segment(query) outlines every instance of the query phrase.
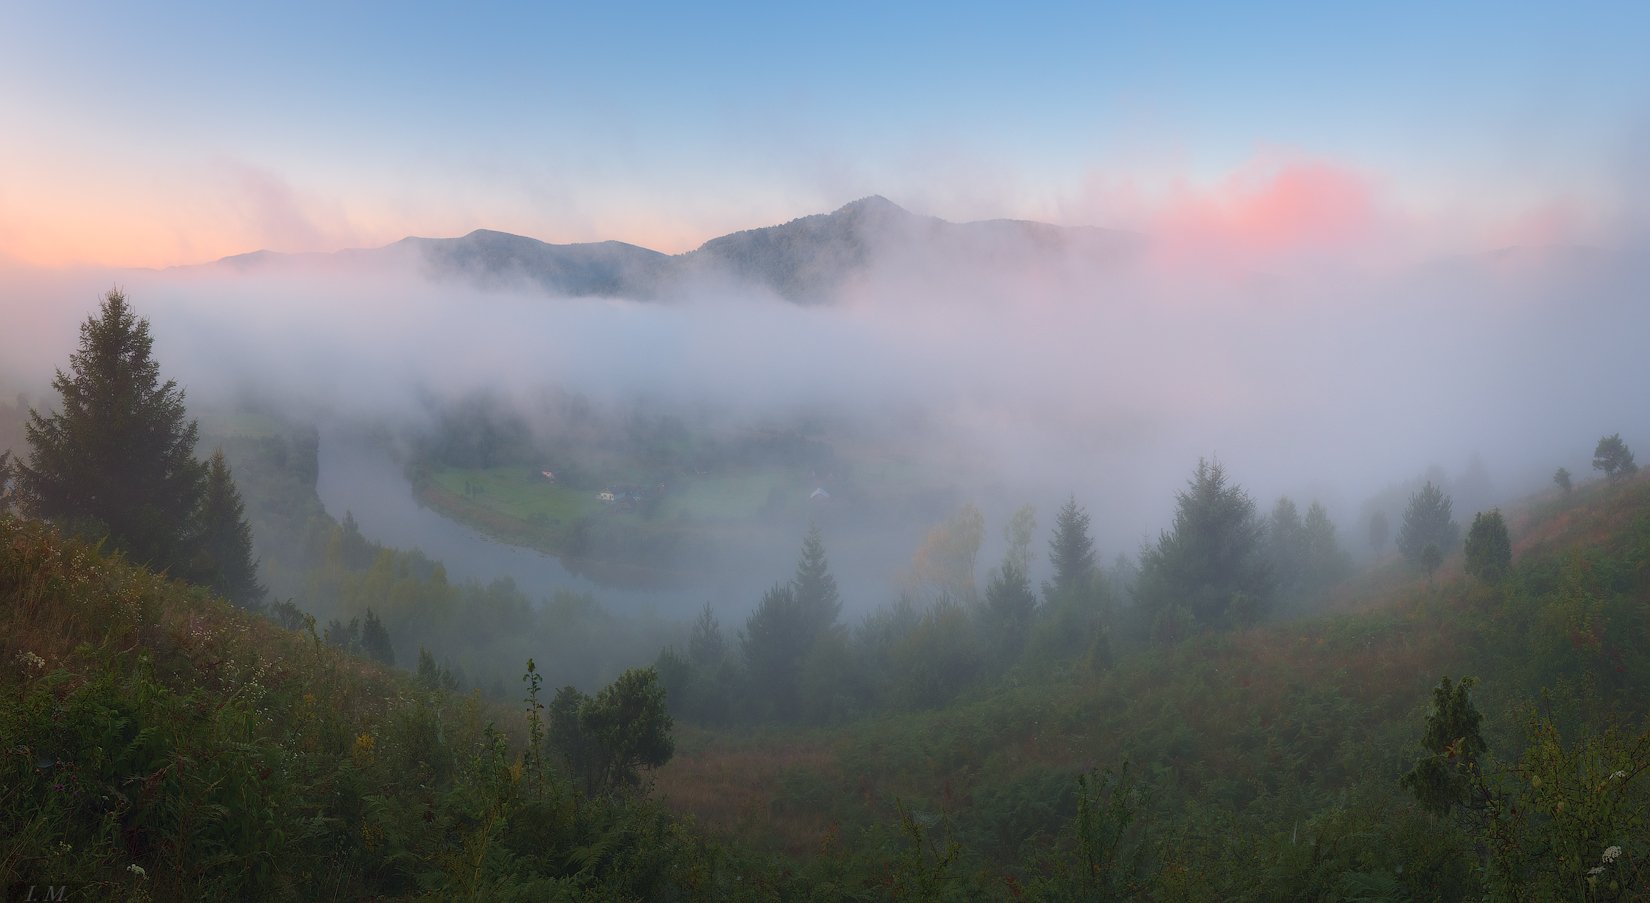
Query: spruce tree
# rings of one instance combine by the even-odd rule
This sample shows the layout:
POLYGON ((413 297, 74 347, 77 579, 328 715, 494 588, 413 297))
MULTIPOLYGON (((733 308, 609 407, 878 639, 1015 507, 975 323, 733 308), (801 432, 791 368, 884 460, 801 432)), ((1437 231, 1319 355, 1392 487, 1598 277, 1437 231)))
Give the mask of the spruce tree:
POLYGON ((802 621, 802 628, 808 635, 810 646, 812 640, 836 623, 841 606, 837 585, 829 570, 821 534, 816 524, 812 525, 804 540, 795 575, 791 584, 795 606, 802 621))
POLYGON ((266 589, 257 581, 257 563, 253 557, 251 531, 244 518, 244 507, 221 448, 210 459, 204 497, 198 514, 197 533, 197 579, 240 607, 255 610, 261 605, 266 589))
POLYGON ((1456 545, 1460 528, 1452 520, 1452 499, 1430 480, 1423 488, 1411 496, 1397 540, 1399 550, 1411 564, 1420 567, 1429 574, 1456 545))
POLYGON ((1090 518, 1086 511, 1078 506, 1073 494, 1057 513, 1053 535, 1050 540, 1050 561, 1054 569, 1054 580, 1044 588, 1046 594, 1063 596, 1082 591, 1088 587, 1095 571, 1095 551, 1089 532, 1090 518))
POLYGON ((1274 586, 1264 551, 1265 528, 1250 497, 1238 485, 1229 483, 1220 464, 1201 460, 1187 489, 1177 494, 1177 511, 1172 529, 1163 534, 1156 545, 1143 551, 1136 596, 1159 618, 1157 633, 1166 639, 1181 633, 1187 616, 1199 624, 1215 626, 1254 621, 1271 599, 1274 586))
POLYGON ((1465 565, 1467 573, 1487 582, 1494 582, 1506 574, 1511 566, 1511 548, 1510 539, 1504 519, 1497 508, 1487 512, 1481 512, 1476 515, 1465 542, 1465 565))
POLYGON ((31 450, 30 461, 18 467, 24 508, 35 516, 55 521, 68 530, 103 540, 135 562, 184 575, 191 569, 191 524, 201 500, 208 469, 194 457, 198 426, 186 416, 183 391, 172 381, 161 382, 147 322, 134 314, 121 291, 112 288, 104 298, 99 313, 82 324, 79 350, 71 355, 69 372, 57 371, 53 386, 60 396, 59 411, 46 415, 31 409, 25 431, 31 450))
POLYGON ((395 659, 393 646, 386 628, 370 607, 366 611, 365 620, 362 625, 360 640, 361 649, 371 658, 387 666, 393 666, 395 659))

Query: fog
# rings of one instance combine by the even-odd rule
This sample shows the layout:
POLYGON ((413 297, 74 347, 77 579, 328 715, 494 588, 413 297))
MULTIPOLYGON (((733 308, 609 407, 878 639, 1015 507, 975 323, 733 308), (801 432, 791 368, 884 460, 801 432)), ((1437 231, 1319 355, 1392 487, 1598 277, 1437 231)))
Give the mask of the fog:
MULTIPOLYGON (((0 269, 0 386, 41 399, 102 293, 117 283, 151 325, 163 374, 186 388, 191 405, 230 407, 254 398, 302 422, 375 426, 404 442, 430 427, 432 412, 489 392, 547 435, 558 428, 541 401, 547 391, 580 397, 617 417, 641 404, 712 432, 804 424, 823 441, 905 455, 953 490, 941 509, 971 501, 987 514, 979 576, 997 559, 1006 515, 1023 502, 1037 505, 1042 537, 1068 493, 1089 510, 1101 561, 1134 551, 1171 521, 1175 496, 1201 457, 1217 458, 1265 511, 1279 495, 1325 503, 1350 548, 1359 550, 1367 501, 1434 468, 1458 478, 1477 455, 1487 479, 1482 505, 1544 488, 1558 465, 1585 476, 1597 437, 1619 431, 1631 447, 1650 443, 1647 270, 1635 247, 1524 247, 1378 266, 1329 257, 1267 272, 1232 262, 1165 261, 1147 235, 1138 254, 1102 254, 1074 245, 924 246, 897 235, 851 273, 829 303, 798 304, 726 276, 684 278, 651 300, 550 296, 536 286, 434 276, 414 261, 387 256, 351 266, 323 256, 250 267, 211 266, 161 271, 0 269)), ((947 512, 920 510, 886 523, 833 511, 825 537, 849 609, 862 611, 891 599, 924 529, 947 512)), ((790 574, 805 523, 754 548, 724 549, 713 585, 658 597, 671 609, 705 597, 729 611, 748 611, 761 587, 790 574)))

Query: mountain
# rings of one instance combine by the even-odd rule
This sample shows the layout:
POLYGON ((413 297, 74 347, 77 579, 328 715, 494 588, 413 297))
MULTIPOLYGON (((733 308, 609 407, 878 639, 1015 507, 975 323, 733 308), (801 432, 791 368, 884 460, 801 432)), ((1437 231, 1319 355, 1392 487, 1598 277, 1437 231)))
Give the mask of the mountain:
POLYGON ((851 202, 833 212, 803 217, 783 224, 746 230, 711 239, 693 251, 674 256, 618 241, 554 245, 527 237, 485 229, 456 238, 409 237, 382 248, 299 254, 260 251, 228 257, 206 266, 245 271, 276 269, 296 264, 351 269, 406 266, 409 258, 430 275, 494 288, 524 281, 551 295, 662 298, 696 283, 751 285, 797 303, 827 303, 838 298, 846 287, 881 267, 946 272, 965 267, 1034 266, 1055 256, 1075 255, 1100 264, 1124 261, 1145 247, 1144 237, 1123 231, 1003 219, 958 223, 913 213, 878 195, 851 202))

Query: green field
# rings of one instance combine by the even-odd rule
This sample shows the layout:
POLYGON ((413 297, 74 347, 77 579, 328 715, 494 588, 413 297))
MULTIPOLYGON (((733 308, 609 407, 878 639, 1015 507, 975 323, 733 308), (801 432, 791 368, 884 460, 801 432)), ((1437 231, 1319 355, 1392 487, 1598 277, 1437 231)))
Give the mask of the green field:
POLYGON ((571 489, 553 483, 525 467, 517 465, 482 469, 445 469, 432 472, 431 479, 443 490, 468 499, 488 509, 528 523, 540 523, 551 526, 571 524, 579 518, 603 507, 594 493, 571 489))

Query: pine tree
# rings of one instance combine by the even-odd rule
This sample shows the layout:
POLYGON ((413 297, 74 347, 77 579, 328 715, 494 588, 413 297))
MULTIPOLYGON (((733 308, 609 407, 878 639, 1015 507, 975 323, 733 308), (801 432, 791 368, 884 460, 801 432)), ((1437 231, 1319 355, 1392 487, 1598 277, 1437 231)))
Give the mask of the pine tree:
POLYGON ((360 641, 361 649, 371 658, 387 666, 393 666, 395 659, 393 646, 386 629, 370 607, 366 611, 365 619, 361 627, 360 641))
POLYGON ((813 637, 836 624, 841 606, 837 585, 829 570, 821 534, 818 526, 813 524, 805 537, 792 585, 794 602, 804 623, 803 629, 813 637))
POLYGON ((989 576, 985 598, 984 618, 989 641, 1005 659, 1014 659, 1025 645, 1036 612, 1037 600, 1018 555, 1011 551, 1005 558, 1000 567, 989 576))
POLYGON ((1089 532, 1090 518, 1086 511, 1078 506, 1073 494, 1057 513, 1054 532, 1050 540, 1050 561, 1054 569, 1054 580, 1045 589, 1045 594, 1064 596, 1083 591, 1089 586, 1095 571, 1095 551, 1089 532))
POLYGON ((1305 558, 1303 568, 1303 587, 1310 592, 1320 591, 1344 578, 1351 570, 1350 561, 1338 543, 1335 526, 1320 503, 1315 501, 1308 507, 1303 526, 1305 541, 1305 558))
POLYGON ((1459 529, 1452 519, 1452 502, 1449 496, 1430 480, 1422 488, 1410 497, 1396 545, 1408 561, 1430 573, 1457 544, 1459 529))
POLYGON ((1600 439, 1595 448, 1593 468, 1604 472, 1612 482, 1633 475, 1638 470, 1632 453, 1618 433, 1600 439))
POLYGON ((69 373, 58 370, 52 386, 60 394, 60 409, 48 416, 31 409, 25 431, 32 450, 29 462, 18 467, 26 511, 88 536, 100 538, 138 563, 181 574, 190 571, 192 520, 201 501, 208 468, 194 458, 198 426, 185 415, 184 394, 173 381, 160 382, 158 365, 152 358, 148 320, 136 317, 117 288, 106 294, 98 314, 82 324, 80 349, 71 355, 69 373))
POLYGON ((1279 498, 1266 525, 1266 543, 1274 580, 1280 596, 1291 597, 1301 590, 1305 577, 1307 536, 1297 507, 1292 500, 1285 496, 1279 498))
POLYGON ((1511 544, 1506 524, 1498 508, 1487 512, 1481 512, 1476 515, 1465 542, 1465 566, 1468 574, 1489 582, 1499 579, 1509 571, 1511 560, 1511 544))
POLYGON ((204 496, 197 520, 196 536, 197 550, 196 578, 240 607, 255 610, 260 606, 266 590, 257 580, 257 562, 253 559, 251 531, 244 518, 244 507, 221 448, 210 458, 204 496))
POLYGON ((1143 551, 1137 596, 1160 617, 1160 635, 1169 636, 1180 633, 1187 615, 1200 624, 1221 625, 1253 621, 1269 601, 1274 589, 1264 553, 1264 528, 1251 498, 1237 485, 1228 483, 1222 466, 1201 459, 1187 489, 1177 494, 1177 511, 1173 528, 1162 535, 1156 546, 1143 551))

